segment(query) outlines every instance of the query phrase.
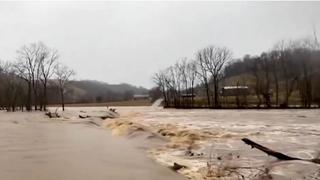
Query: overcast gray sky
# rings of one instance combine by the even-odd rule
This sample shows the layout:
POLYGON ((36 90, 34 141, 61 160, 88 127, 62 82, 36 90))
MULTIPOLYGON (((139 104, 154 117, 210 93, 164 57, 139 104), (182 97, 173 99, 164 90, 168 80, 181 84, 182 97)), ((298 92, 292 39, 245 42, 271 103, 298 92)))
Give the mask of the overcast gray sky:
POLYGON ((276 41, 288 38, 301 38, 313 35, 313 24, 320 32, 320 2, 187 2, 0 2, 0 59, 14 61, 16 54, 16 50, 26 43, 41 41, 58 50, 61 56, 60 60, 75 70, 77 79, 91 79, 103 81, 110 83, 118 83, 125 82, 140 86, 151 87, 153 83, 151 77, 153 73, 172 64, 181 57, 193 58, 195 52, 199 49, 211 44, 226 46, 232 49, 235 57, 241 57, 246 54, 258 54, 271 48, 276 41))

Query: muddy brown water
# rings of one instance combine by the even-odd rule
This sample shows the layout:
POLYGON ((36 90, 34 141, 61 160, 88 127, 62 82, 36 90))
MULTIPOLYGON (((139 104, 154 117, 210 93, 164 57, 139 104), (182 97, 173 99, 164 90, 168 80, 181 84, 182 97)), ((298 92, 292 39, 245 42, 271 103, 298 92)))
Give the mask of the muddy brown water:
POLYGON ((136 148, 134 142, 123 138, 113 137, 107 130, 85 123, 73 123, 62 121, 55 121, 46 119, 41 113, 12 113, 0 112, 0 179, 9 180, 69 180, 73 179, 82 180, 135 180, 161 180, 165 179, 180 180, 185 178, 166 167, 160 166, 147 157, 145 152, 136 148))

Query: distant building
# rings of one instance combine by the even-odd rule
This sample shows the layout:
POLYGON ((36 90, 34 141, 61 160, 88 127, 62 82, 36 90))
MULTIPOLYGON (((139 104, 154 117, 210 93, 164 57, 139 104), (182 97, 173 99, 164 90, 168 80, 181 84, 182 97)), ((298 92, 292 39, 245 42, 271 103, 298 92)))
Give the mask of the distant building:
POLYGON ((248 86, 225 86, 221 89, 220 94, 223 96, 245 96, 250 94, 250 91, 248 86))
POLYGON ((181 97, 184 98, 194 98, 195 96, 195 94, 187 93, 183 94, 181 94, 181 97))
POLYGON ((133 98, 133 100, 150 100, 150 96, 148 95, 134 95, 133 98))

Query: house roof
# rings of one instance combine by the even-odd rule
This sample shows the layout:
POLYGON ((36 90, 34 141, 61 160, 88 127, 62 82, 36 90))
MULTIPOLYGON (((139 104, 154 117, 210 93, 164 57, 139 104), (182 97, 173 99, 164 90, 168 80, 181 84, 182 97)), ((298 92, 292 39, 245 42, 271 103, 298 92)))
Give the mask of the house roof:
POLYGON ((132 97, 137 98, 146 98, 150 96, 148 95, 139 95, 137 94, 132 97))
POLYGON ((246 86, 224 86, 223 89, 247 89, 250 87, 246 86))

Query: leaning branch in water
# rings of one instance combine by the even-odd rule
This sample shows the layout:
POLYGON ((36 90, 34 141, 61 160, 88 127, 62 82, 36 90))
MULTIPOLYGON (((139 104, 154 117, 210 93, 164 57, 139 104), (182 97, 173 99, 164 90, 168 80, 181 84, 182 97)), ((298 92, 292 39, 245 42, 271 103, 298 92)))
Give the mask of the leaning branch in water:
POLYGON ((275 157, 280 160, 298 160, 312 162, 318 164, 320 164, 320 159, 316 158, 312 159, 303 159, 289 156, 279 152, 273 150, 263 146, 247 138, 243 138, 242 141, 248 145, 249 145, 253 148, 255 148, 271 156, 275 157))

